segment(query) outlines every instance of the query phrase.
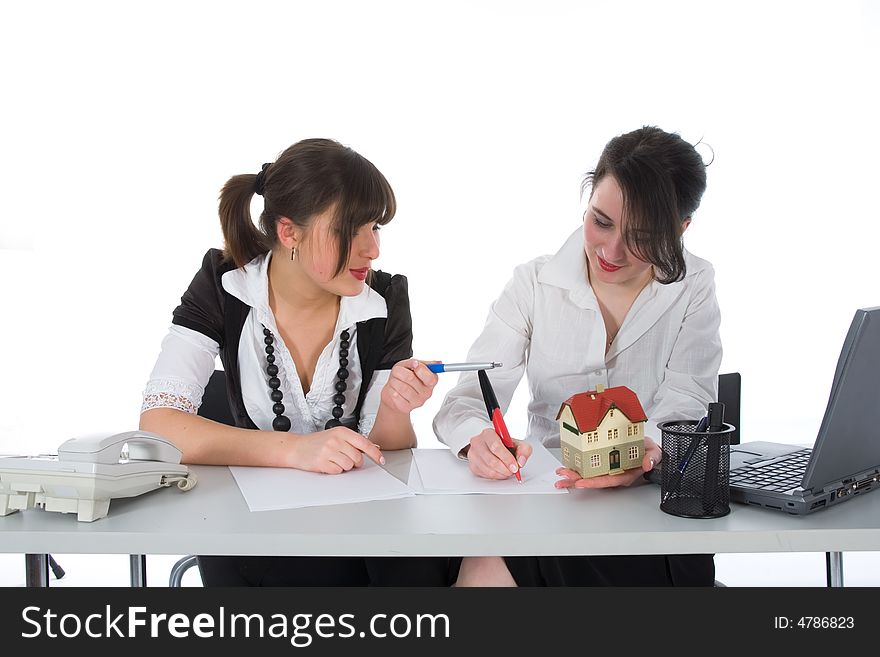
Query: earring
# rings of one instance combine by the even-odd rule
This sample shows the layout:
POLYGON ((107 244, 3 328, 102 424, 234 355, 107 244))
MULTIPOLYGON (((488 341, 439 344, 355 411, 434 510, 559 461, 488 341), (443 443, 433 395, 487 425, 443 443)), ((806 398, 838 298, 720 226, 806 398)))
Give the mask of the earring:
POLYGON ((296 247, 292 247, 291 250, 291 261, 295 261, 296 255, 296 247))

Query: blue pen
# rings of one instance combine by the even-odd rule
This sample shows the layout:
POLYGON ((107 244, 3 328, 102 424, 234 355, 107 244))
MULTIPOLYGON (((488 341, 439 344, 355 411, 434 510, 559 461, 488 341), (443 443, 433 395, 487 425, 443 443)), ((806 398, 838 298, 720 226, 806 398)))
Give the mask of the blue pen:
POLYGON ((490 362, 472 362, 468 363, 435 363, 427 364, 428 369, 435 373, 451 372, 458 371, 469 371, 493 369, 501 367, 502 363, 490 362))
MULTIPOLYGON (((666 502, 671 494, 678 491, 684 472, 693 456, 696 452, 702 440, 703 436, 698 436, 693 438, 678 467, 671 475, 667 491, 664 496, 662 502, 666 502)), ((708 415, 701 418, 694 431, 700 433, 705 432, 708 426, 709 417, 708 415)))
MULTIPOLYGON (((703 437, 699 436, 693 440, 679 466, 679 474, 682 476, 690 461, 697 449, 703 437)), ((708 414, 700 420, 695 430, 696 432, 701 433, 707 430, 709 419, 708 414)))

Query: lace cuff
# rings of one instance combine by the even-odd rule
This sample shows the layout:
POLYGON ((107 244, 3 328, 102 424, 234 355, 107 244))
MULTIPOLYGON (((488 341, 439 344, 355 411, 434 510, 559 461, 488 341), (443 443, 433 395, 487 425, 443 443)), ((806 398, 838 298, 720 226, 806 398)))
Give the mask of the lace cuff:
POLYGON ((203 390, 200 386, 174 379, 155 379, 149 381, 143 394, 141 413, 154 408, 172 408, 192 414, 196 414, 202 400, 203 390))
POLYGON ((358 427, 358 433, 368 437, 375 423, 376 415, 370 415, 366 416, 362 416, 359 422, 358 427))

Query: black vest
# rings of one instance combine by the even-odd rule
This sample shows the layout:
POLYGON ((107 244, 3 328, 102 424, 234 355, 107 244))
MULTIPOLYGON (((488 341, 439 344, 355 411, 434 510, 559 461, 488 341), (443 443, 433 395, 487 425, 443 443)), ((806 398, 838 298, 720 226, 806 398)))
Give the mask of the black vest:
MULTIPOLYGON (((227 398, 237 427, 257 429, 244 407, 238 363, 238 349, 243 328, 251 307, 223 289, 221 279, 223 274, 234 269, 234 263, 225 260, 221 251, 212 248, 206 253, 202 266, 181 299, 181 304, 174 310, 172 322, 199 332, 216 341, 220 347, 220 357, 226 374, 227 398)), ((354 418, 359 419, 368 387, 376 370, 390 369, 397 361, 412 357, 412 334, 406 277, 373 270, 369 283, 371 288, 385 298, 388 311, 387 318, 374 318, 357 324, 356 337, 362 374, 362 381, 354 411, 354 418)))

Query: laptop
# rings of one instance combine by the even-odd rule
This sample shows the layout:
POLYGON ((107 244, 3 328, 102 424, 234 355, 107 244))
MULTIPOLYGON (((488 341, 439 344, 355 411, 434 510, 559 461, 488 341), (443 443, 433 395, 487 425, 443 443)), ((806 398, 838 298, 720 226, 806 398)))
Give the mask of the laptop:
MULTIPOLYGON (((880 487, 880 307, 857 310, 841 349, 825 413, 812 449, 772 442, 749 442, 730 446, 730 501, 765 507, 797 515, 808 514, 846 501, 880 487)), ((649 478, 659 484, 657 475, 649 478)))

